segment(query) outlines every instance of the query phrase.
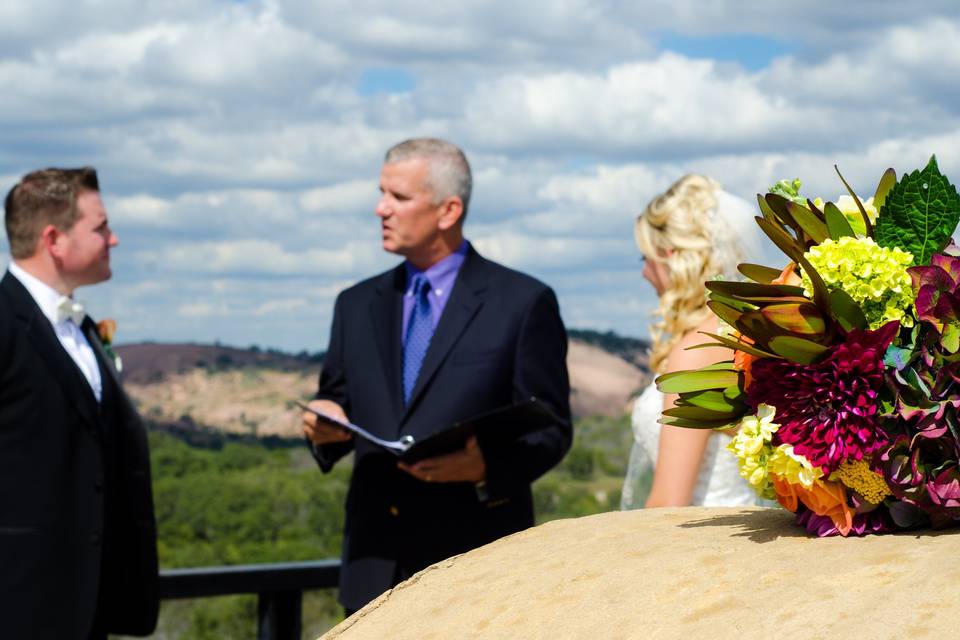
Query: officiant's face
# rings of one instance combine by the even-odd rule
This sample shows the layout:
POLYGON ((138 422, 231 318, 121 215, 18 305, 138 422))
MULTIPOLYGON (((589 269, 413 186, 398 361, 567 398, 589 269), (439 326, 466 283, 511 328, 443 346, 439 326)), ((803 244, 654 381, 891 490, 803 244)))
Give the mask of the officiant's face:
POLYGON ((434 194, 428 182, 428 160, 415 158, 386 164, 382 168, 380 179, 381 197, 376 208, 376 215, 381 218, 382 246, 387 251, 411 258, 423 253, 436 243, 440 235, 439 222, 442 210, 442 203, 434 203, 434 194))
POLYGON ((110 248, 118 244, 118 239, 109 226, 106 212, 99 192, 86 190, 81 192, 77 198, 77 206, 80 216, 73 226, 57 238, 58 255, 63 273, 73 287, 100 282, 111 278, 110 257, 110 248))

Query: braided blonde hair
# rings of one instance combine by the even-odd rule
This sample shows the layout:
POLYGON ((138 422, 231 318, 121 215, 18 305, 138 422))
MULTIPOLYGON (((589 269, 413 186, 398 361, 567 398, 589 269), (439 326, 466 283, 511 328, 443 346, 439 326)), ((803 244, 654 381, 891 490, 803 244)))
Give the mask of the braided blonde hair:
MULTIPOLYGON (((668 190, 651 201, 635 222, 635 238, 639 249, 646 259, 667 264, 670 274, 670 283, 659 297, 659 307, 653 314, 661 319, 651 322, 650 333, 652 341, 651 369, 659 374, 664 372, 668 355, 675 344, 686 334, 701 325, 710 316, 704 283, 729 268, 719 256, 714 244, 713 219, 718 204, 719 182, 701 175, 689 174, 676 181, 668 190)), ((729 254, 729 247, 723 248, 729 254)))

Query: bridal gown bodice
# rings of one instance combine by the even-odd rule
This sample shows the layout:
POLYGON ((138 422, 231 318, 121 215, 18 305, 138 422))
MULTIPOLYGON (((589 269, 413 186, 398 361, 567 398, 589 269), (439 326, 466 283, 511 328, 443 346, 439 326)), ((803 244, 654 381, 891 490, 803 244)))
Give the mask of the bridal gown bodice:
MULTIPOLYGON (((700 465, 691 504, 706 506, 734 506, 762 504, 755 493, 739 474, 736 456, 725 448, 732 437, 718 432, 711 434, 700 465)), ((656 467, 661 425, 657 422, 663 409, 663 394, 651 383, 635 401, 632 416, 632 427, 634 438, 622 499, 622 508, 638 508, 643 505, 638 503, 637 486, 645 472, 656 467)))

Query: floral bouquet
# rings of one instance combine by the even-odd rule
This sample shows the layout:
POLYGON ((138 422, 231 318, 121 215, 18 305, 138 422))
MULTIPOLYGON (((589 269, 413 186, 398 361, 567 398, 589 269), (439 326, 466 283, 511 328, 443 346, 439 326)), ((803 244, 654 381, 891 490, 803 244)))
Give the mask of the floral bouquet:
POLYGON ((796 515, 798 523, 819 536, 881 533, 920 527, 945 527, 960 521, 960 249, 950 239, 960 217, 960 195, 938 169, 935 156, 924 169, 897 178, 892 168, 885 171, 872 198, 861 200, 837 171, 849 194, 834 203, 800 197, 800 181, 782 181, 758 199, 762 215, 756 222, 791 261, 784 270, 743 263, 738 269, 749 281, 713 281, 706 283, 710 308, 723 322, 708 345, 732 348, 734 358, 697 370, 666 374, 656 380, 661 392, 680 394, 673 408, 664 411, 662 423, 691 428, 739 429, 728 449, 738 457, 740 472, 762 498, 774 499, 796 515))

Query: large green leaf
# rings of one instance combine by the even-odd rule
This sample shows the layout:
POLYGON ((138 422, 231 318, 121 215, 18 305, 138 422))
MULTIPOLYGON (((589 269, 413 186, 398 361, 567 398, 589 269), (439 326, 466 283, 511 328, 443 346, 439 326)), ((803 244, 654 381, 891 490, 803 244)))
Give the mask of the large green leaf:
POLYGON ((769 345, 771 350, 789 360, 802 364, 810 364, 819 359, 822 355, 828 351, 828 347, 806 339, 790 336, 779 336, 770 340, 769 345))
POLYGON ((713 313, 729 325, 734 326, 744 312, 715 300, 711 300, 707 302, 708 309, 709 307, 713 313))
POLYGON ((927 265, 933 253, 940 251, 947 245, 960 218, 960 196, 954 186, 939 171, 935 156, 932 156, 928 164, 923 170, 904 175, 888 194, 877 224, 876 242, 885 247, 898 247, 913 254, 915 265, 927 265))
POLYGON ((681 393, 724 388, 738 383, 741 374, 737 371, 700 369, 696 370, 674 372, 662 375, 656 379, 657 388, 663 393, 681 393))

